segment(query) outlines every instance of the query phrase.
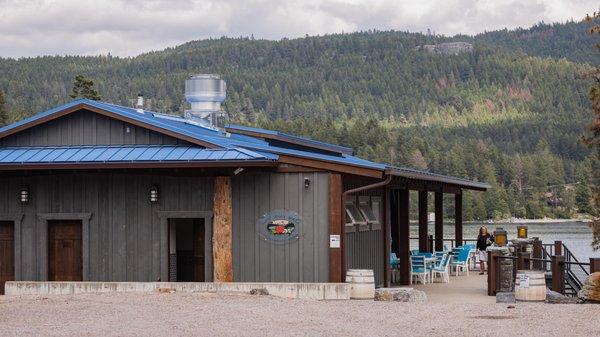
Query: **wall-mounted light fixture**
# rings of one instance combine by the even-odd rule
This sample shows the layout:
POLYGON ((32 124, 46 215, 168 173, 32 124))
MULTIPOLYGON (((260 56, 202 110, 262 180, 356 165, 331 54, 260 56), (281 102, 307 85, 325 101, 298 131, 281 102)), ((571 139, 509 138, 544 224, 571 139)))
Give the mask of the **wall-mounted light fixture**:
POLYGON ((20 202, 23 204, 25 204, 29 202, 29 187, 27 186, 22 186, 20 192, 20 202))
POLYGON ((311 182, 309 178, 304 178, 304 185, 305 189, 308 189, 310 186, 311 182))
POLYGON ((155 203, 158 202, 159 198, 159 195, 158 186, 154 185, 150 188, 150 201, 151 203, 155 203))

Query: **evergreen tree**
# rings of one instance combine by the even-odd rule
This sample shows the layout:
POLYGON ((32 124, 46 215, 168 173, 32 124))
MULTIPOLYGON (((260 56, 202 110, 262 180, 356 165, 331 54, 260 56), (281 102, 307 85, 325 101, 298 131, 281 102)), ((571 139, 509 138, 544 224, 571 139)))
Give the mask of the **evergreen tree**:
POLYGON ((69 96, 74 99, 79 98, 84 98, 98 101, 101 100, 101 96, 99 94, 94 88, 94 82, 90 79, 89 79, 82 75, 78 75, 75 77, 75 81, 73 85, 72 92, 69 96))
MULTIPOLYGON (((590 73, 593 83, 588 96, 592 106, 594 120, 589 127, 591 134, 586 140, 586 143, 595 151, 595 155, 598 160, 600 160, 600 67, 596 66, 594 70, 590 73)), ((589 224, 593 231, 594 240, 592 244, 595 250, 600 249, 600 217, 597 217, 589 224)), ((600 12, 592 14, 593 16, 587 16, 587 21, 593 23, 589 31, 589 35, 600 34, 600 24, 597 23, 600 19, 600 12)), ((600 209, 600 184, 596 184, 596 189, 594 195, 594 199, 596 210, 600 209)), ((595 171, 595 181, 600 181, 600 172, 595 171)), ((600 44, 596 44, 597 49, 600 51, 600 44)), ((596 214, 600 214, 600 212, 596 212, 596 214)))
POLYGON ((592 199, 592 191, 589 184, 589 179, 590 173, 586 166, 578 170, 576 178, 577 178, 577 185, 575 191, 575 202, 579 212, 589 214, 594 214, 594 210, 591 203, 592 199))
POLYGON ((4 95, 0 90, 0 127, 1 127, 8 124, 8 113, 7 109, 5 105, 5 100, 4 95))

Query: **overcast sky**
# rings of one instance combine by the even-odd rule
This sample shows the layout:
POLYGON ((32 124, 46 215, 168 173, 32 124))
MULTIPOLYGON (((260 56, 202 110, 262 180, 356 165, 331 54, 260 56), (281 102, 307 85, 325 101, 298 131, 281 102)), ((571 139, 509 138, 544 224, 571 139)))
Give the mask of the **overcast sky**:
POLYGON ((506 28, 527 27, 538 22, 563 22, 572 18, 578 20, 599 8, 599 0, 304 0, 218 0, 212 1, 186 0, 0 0, 0 57, 15 57, 45 55, 84 54, 88 55, 107 54, 129 56, 180 44, 192 40, 224 36, 249 36, 253 34, 255 38, 276 39, 373 29, 424 32, 428 29, 439 34, 451 35, 459 33, 474 34, 488 30, 506 28))

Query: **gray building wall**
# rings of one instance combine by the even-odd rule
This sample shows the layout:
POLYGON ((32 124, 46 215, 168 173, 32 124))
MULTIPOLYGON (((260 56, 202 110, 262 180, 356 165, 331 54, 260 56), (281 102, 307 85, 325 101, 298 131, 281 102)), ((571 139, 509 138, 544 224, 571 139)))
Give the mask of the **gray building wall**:
MULTIPOLYGON (((367 226, 362 230, 356 227, 353 232, 346 229, 346 240, 344 252, 346 263, 348 269, 372 269, 374 272, 376 286, 383 285, 384 275, 384 235, 383 224, 377 227, 367 226)), ((355 195, 348 196, 348 198, 357 204, 362 197, 377 197, 382 198, 384 193, 383 189, 374 189, 361 192, 355 195)), ((376 181, 368 179, 352 179, 346 178, 344 181, 344 190, 347 190, 370 184, 376 181)), ((379 219, 384 219, 383 209, 383 199, 381 199, 379 219)))
POLYGON ((209 227, 213 203, 214 179, 209 177, 177 176, 150 174, 116 173, 93 173, 55 174, 30 172, 25 176, 0 176, 0 220, 20 219, 15 223, 16 274, 17 280, 47 280, 47 219, 83 219, 83 279, 94 281, 145 281, 168 280, 168 249, 167 218, 172 217, 207 217, 209 227), (19 201, 19 193, 22 185, 30 186, 30 202, 23 206, 19 201), (158 185, 160 202, 156 204, 149 203, 149 188, 154 184, 158 185))
POLYGON ((0 146, 44 146, 77 145, 95 145, 150 144, 170 144, 189 143, 143 128, 139 127, 114 119, 86 110, 81 110, 4 138, 0 140, 0 146))
POLYGON ((233 256, 235 281, 280 282, 329 282, 329 222, 328 213, 329 173, 299 173, 243 174, 235 176, 232 183, 233 201, 233 256), (272 210, 282 210, 298 212, 301 221, 298 239, 279 244, 266 240, 260 235, 261 231, 259 220, 260 216, 272 210), (304 186, 304 178, 308 178, 311 182, 307 190, 304 186))

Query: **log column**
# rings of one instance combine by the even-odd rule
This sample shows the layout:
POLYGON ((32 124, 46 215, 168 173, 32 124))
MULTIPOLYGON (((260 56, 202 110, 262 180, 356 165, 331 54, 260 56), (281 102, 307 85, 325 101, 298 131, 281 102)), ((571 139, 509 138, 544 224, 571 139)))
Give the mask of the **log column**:
POLYGON ((463 243, 463 216, 462 193, 458 193, 454 195, 455 197, 455 241, 457 246, 462 245, 463 243))
POLYGON ((440 190, 440 192, 435 192, 435 201, 434 199, 435 205, 435 251, 443 251, 443 194, 440 190))
POLYGON ((329 281, 338 283, 342 282, 344 270, 343 262, 343 243, 345 238, 342 237, 343 215, 345 211, 342 199, 342 179, 340 174, 335 173, 330 174, 329 195, 329 219, 330 223, 329 230, 329 235, 336 235, 340 237, 340 247, 329 247, 329 281))
POLYGON ((410 246, 409 248, 410 243, 409 210, 409 189, 400 189, 398 192, 398 228, 399 270, 400 276, 399 281, 401 285, 408 285, 410 282, 410 246))
POLYGON ((215 185, 213 209, 213 236, 212 240, 213 250, 214 282, 233 282, 232 240, 232 199, 231 178, 226 176, 215 177, 215 185))
POLYGON ((428 195, 427 191, 418 191, 418 212, 419 234, 418 232, 419 240, 419 250, 423 252, 429 251, 428 240, 428 230, 427 207, 427 201, 428 195))

